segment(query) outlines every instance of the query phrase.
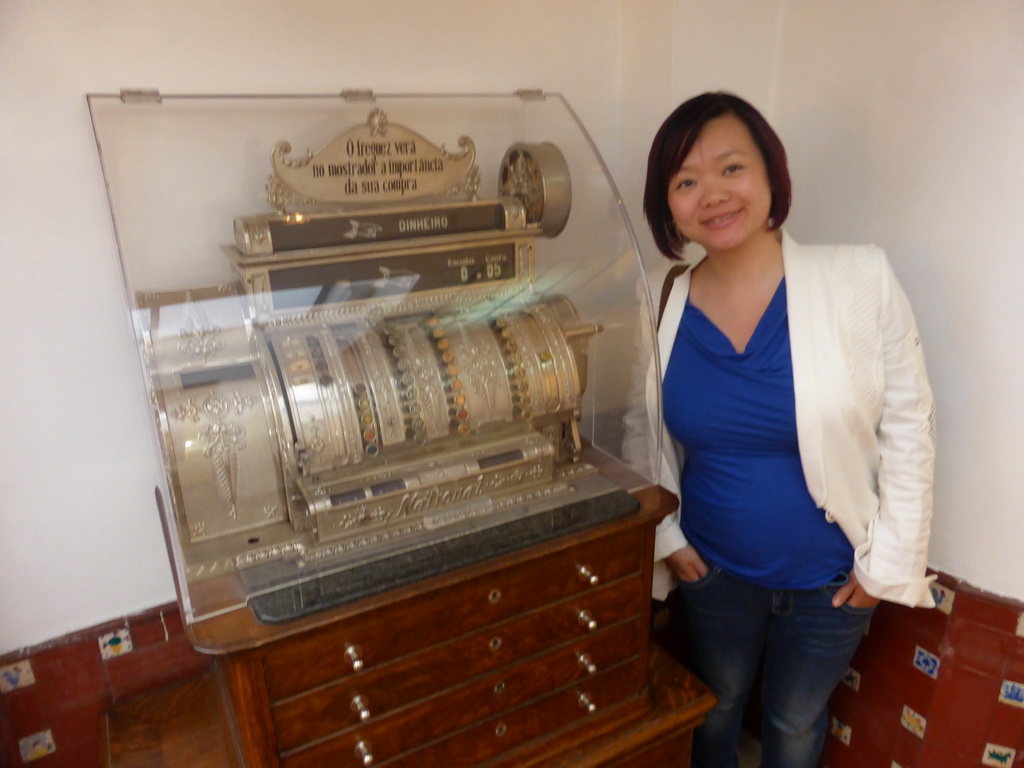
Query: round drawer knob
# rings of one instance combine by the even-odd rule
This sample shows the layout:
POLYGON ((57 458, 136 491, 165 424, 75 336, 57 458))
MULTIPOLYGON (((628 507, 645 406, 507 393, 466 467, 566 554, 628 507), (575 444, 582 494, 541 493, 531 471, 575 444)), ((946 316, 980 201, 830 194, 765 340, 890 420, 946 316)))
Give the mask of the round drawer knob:
POLYGON ((351 702, 351 710, 358 715, 361 721, 365 721, 371 717, 371 713, 369 709, 368 701, 361 695, 356 695, 351 702))
POLYGON ((579 666, 586 670, 589 675, 594 675, 598 671, 597 667, 593 662, 590 656, 584 653, 579 653, 577 656, 579 666))
POLYGON ((585 709, 588 713, 592 713, 596 711, 597 707, 586 693, 580 693, 578 697, 578 703, 581 708, 585 709))
POLYGON ((489 646, 492 651, 498 651, 502 646, 503 642, 501 637, 493 637, 489 642, 489 646))
POLYGON ((499 737, 505 736, 508 730, 508 726, 503 722, 499 722, 495 729, 495 735, 499 737))
POLYGON ((506 684, 504 681, 500 681, 493 686, 493 694, 498 695, 503 694, 506 689, 506 684))
POLYGON ((488 601, 493 604, 499 602, 502 596, 501 589, 492 589, 488 595, 488 601))
POLYGON ((576 567, 580 580, 592 586, 599 584, 600 579, 588 566, 581 564, 577 564, 576 567))
POLYGON ((580 610, 577 615, 578 623, 589 631, 595 631, 598 627, 597 622, 587 610, 580 610))
POLYGON ((361 650, 359 646, 355 645, 349 645, 345 647, 344 655, 351 665, 353 670, 357 672, 363 669, 364 665, 361 655, 361 650))
POLYGON ((372 754, 372 749, 370 743, 364 740, 360 740, 356 745, 354 752, 357 759, 359 759, 364 766, 371 766, 374 762, 374 758, 372 754))

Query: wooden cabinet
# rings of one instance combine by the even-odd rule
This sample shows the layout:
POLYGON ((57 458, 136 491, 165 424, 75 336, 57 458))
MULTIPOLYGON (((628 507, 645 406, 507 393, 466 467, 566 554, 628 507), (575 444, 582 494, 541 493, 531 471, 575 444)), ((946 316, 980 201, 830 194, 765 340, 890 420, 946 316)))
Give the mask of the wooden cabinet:
POLYGON ((671 498, 657 488, 638 493, 642 510, 627 517, 302 620, 251 648, 218 656, 215 662, 224 708, 240 763, 248 768, 352 768, 376 765, 398 768, 559 765, 656 765, 669 753, 677 766, 689 748, 689 732, 711 705, 711 697, 688 676, 667 712, 653 697, 650 684, 650 583, 654 528, 671 498), (588 748, 604 744, 602 762, 585 763, 588 748))

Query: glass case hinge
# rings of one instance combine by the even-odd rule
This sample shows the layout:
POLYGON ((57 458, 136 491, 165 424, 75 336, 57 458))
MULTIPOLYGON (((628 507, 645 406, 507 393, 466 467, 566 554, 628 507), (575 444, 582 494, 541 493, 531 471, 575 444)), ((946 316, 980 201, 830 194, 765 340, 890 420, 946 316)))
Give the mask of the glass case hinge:
POLYGON ((349 101, 375 101, 375 96, 372 89, 346 89, 341 92, 341 97, 349 101))
POLYGON ((545 98, 544 94, 542 89, 519 89, 515 91, 515 95, 516 95, 525 100, 536 100, 545 98))
POLYGON ((132 89, 122 88, 120 91, 120 98, 123 103, 137 103, 144 102, 161 103, 162 99, 158 89, 132 89))

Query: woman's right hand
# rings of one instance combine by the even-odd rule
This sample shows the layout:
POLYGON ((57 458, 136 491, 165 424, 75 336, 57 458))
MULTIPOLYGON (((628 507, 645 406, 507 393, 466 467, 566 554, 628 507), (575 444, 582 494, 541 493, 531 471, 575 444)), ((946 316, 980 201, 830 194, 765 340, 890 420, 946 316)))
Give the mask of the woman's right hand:
POLYGON ((705 576, 708 571, 707 566, 695 548, 690 544, 681 549, 677 550, 667 557, 665 561, 677 578, 684 582, 693 582, 705 576))

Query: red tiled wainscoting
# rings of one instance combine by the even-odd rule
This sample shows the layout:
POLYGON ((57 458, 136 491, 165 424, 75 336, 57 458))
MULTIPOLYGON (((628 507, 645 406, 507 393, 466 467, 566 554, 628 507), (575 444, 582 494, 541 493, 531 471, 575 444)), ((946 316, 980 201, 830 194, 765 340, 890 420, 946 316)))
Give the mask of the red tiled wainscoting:
POLYGON ((829 768, 975 768, 979 766, 1024 767, 1024 604, 988 594, 940 574, 934 589, 938 609, 913 609, 882 602, 872 619, 869 632, 853 660, 846 679, 833 696, 831 730, 820 765, 829 768))
MULTIPOLYGON (((953 768, 985 766, 1024 767, 1024 604, 984 593, 940 574, 936 590, 938 609, 911 609, 887 603, 880 605, 843 685, 839 686, 832 700, 832 730, 820 765, 830 768, 953 768)), ((99 768, 99 718, 114 702, 207 672, 209 660, 189 646, 176 604, 170 604, 0 657, 0 768, 99 768)), ((664 626, 655 633, 663 644, 673 646, 679 634, 664 626)))
POLYGON ((99 721, 101 713, 120 700, 204 673, 208 668, 208 658, 194 651, 186 637, 177 605, 171 603, 39 645, 0 656, 0 767, 20 768, 25 765, 40 768, 100 768, 99 721))

